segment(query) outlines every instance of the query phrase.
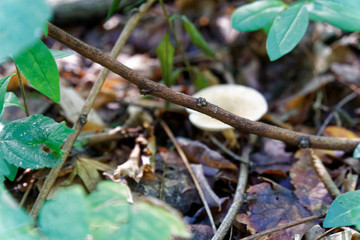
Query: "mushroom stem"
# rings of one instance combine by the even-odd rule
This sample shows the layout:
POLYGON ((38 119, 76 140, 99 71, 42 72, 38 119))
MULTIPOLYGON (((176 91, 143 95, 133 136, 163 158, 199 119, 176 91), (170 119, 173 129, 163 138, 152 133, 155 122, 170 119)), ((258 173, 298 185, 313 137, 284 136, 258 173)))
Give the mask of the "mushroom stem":
POLYGON ((223 136, 224 136, 227 141, 229 145, 229 148, 232 149, 236 148, 238 146, 238 142, 236 136, 235 137, 235 132, 233 128, 228 128, 230 129, 226 129, 222 131, 223 136))

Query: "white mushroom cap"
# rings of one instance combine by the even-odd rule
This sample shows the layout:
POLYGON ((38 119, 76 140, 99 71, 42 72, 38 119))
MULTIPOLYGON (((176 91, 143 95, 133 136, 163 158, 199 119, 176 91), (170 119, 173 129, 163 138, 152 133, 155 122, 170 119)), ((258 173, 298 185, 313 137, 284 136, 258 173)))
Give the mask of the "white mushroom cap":
MULTIPOLYGON (((256 90, 252 88, 240 85, 230 84, 222 84, 218 85, 214 85, 203 89, 194 94, 193 97, 201 97, 206 99, 206 101, 216 105, 230 112, 247 119, 255 121, 260 119, 268 110, 268 105, 263 95, 256 90)), ((232 127, 215 119, 191 109, 187 109, 190 114, 189 117, 190 122, 195 126, 203 130, 212 131, 220 131, 233 128, 232 127)))

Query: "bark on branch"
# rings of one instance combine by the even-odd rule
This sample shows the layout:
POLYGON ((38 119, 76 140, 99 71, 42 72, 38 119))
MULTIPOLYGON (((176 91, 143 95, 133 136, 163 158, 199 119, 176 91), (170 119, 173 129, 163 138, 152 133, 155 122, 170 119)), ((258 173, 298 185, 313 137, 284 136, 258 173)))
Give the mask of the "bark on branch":
POLYGON ((137 73, 109 56, 98 49, 87 44, 49 23, 48 26, 50 36, 87 58, 105 67, 124 78, 138 87, 141 93, 149 94, 166 100, 178 105, 195 110, 219 120, 241 131, 251 133, 262 136, 283 141, 288 144, 306 148, 309 147, 323 149, 329 149, 349 151, 353 151, 360 141, 360 139, 350 139, 326 137, 317 136, 304 134, 258 122, 251 121, 233 114, 213 104, 208 102, 206 106, 197 107, 196 98, 172 90, 164 85, 155 82, 137 73))

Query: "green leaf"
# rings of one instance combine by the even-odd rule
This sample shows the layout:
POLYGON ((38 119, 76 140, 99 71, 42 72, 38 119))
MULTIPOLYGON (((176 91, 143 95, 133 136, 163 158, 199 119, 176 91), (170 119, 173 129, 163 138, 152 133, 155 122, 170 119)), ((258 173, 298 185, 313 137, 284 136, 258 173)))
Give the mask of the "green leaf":
POLYGON ((198 47, 207 55, 211 57, 215 57, 215 55, 213 51, 210 48, 200 33, 197 29, 193 24, 193 23, 189 21, 189 19, 185 16, 181 16, 181 18, 184 23, 185 30, 186 30, 190 37, 193 44, 198 47))
POLYGON ((41 35, 46 22, 51 16, 51 10, 44 0, 33 0, 29 1, 23 0, 0 0, 0 7, 1 12, 0 17, 0 58, 0 62, 11 55, 15 57, 36 42, 41 35))
POLYGON ((272 23, 276 16, 285 9, 287 5, 281 1, 275 0, 262 0, 260 1, 256 1, 252 3, 241 6, 234 11, 232 15, 232 27, 239 31, 253 31, 258 30, 264 28, 272 23))
MULTIPOLYGON (((18 169, 17 167, 13 165, 8 163, 8 162, 1 158, 0 159, 0 177, 6 176, 10 181, 13 181, 15 179, 18 169)), ((0 182, 2 182, 1 180, 0 182)))
POLYGON ((34 229, 34 225, 32 220, 29 216, 24 209, 20 208, 18 205, 5 188, 3 184, 0 184, 0 235, 2 240, 36 240, 34 239, 40 240, 40 236, 36 229, 34 229))
MULTIPOLYGON (((131 193, 128 187, 124 184, 114 184, 114 182, 108 181, 102 181, 97 185, 97 190, 91 193, 87 198, 89 202, 91 211, 90 220, 91 218, 91 232, 95 239, 116 239, 114 236, 122 224, 126 224, 129 219, 129 215, 131 204, 127 201, 131 199, 131 193), (115 213, 122 213, 120 214, 113 214, 115 213)), ((129 239, 125 236, 123 236, 124 239, 129 239)))
POLYGON ((324 220, 323 227, 328 228, 346 226, 355 225, 359 225, 359 217, 355 218, 352 213, 352 211, 358 211, 360 208, 360 190, 348 192, 341 195, 335 199, 335 200, 331 205, 324 220))
POLYGON ((107 14, 106 21, 108 20, 119 7, 121 0, 113 0, 109 10, 107 14))
POLYGON ((60 96, 59 73, 55 61, 51 53, 45 44, 38 40, 33 46, 25 51, 20 55, 14 58, 15 63, 19 68, 22 73, 25 77, 32 85, 36 89, 43 94, 47 96, 56 102, 60 102, 60 96))
POLYGON ((280 14, 274 21, 270 29, 266 44, 267 51, 270 59, 272 61, 276 60, 292 50, 300 41, 304 35, 307 29, 309 20, 307 10, 302 1, 300 4, 295 4, 285 11, 280 14))
POLYGON ((108 181, 102 181, 98 186, 97 190, 89 195, 88 198, 92 209, 91 220, 91 232, 95 239, 128 239, 126 240, 153 239, 168 239, 172 236, 189 237, 190 234, 182 220, 179 216, 160 207, 144 202, 139 202, 132 204, 127 201, 131 196, 128 186, 108 181))
POLYGON ((12 74, 6 77, 1 79, 0 82, 0 115, 2 114, 5 102, 5 98, 8 84, 11 78, 11 77, 16 73, 12 74))
POLYGON ((139 226, 139 237, 142 233, 144 239, 170 239, 170 236, 173 236, 185 238, 190 238, 191 234, 184 223, 181 217, 175 212, 171 212, 160 206, 165 204, 158 201, 153 199, 160 204, 155 205, 148 202, 135 202, 133 209, 133 218, 138 217, 137 219, 133 219, 134 223, 137 223, 137 226, 139 226), (154 238, 150 237, 146 238, 148 229, 149 227, 153 233, 154 238), (155 221, 158 224, 150 224, 155 221), (152 221, 148 220, 150 219, 155 219, 152 221))
POLYGON ((20 103, 16 95, 14 94, 16 93, 10 92, 6 92, 5 97, 4 107, 9 107, 13 106, 18 107, 25 111, 25 109, 20 103))
POLYGON ((58 50, 52 49, 50 49, 50 51, 54 59, 64 58, 72 55, 73 53, 65 51, 58 50))
POLYGON ((50 118, 40 115, 33 115, 29 117, 8 123, 0 130, 0 158, 4 158, 7 162, 19 167, 36 169, 46 167, 53 167, 59 165, 62 161, 61 157, 62 153, 60 147, 62 143, 73 130, 60 123, 57 123, 50 118), (47 146, 51 151, 47 150, 47 146))
POLYGON ((173 46, 171 43, 170 37, 168 33, 165 33, 162 40, 158 46, 156 50, 157 54, 158 57, 160 62, 163 79, 166 86, 170 87, 171 85, 171 75, 173 67, 173 60, 175 51, 173 46))
POLYGON ((360 142, 355 149, 353 153, 353 158, 355 158, 359 159, 360 157, 360 142))
POLYGON ((40 212, 38 221, 41 232, 45 234, 50 239, 55 240, 72 239, 77 240, 85 239, 86 235, 90 233, 88 221, 89 221, 89 212, 84 189, 80 186, 76 186, 60 189, 53 200, 46 201, 40 212))
POLYGON ((319 21, 324 21, 329 23, 334 26, 347 31, 360 31, 360 7, 358 2, 356 3, 352 1, 347 1, 341 2, 343 1, 327 0, 317 0, 306 5, 307 9, 308 9, 309 15, 310 20, 319 21))

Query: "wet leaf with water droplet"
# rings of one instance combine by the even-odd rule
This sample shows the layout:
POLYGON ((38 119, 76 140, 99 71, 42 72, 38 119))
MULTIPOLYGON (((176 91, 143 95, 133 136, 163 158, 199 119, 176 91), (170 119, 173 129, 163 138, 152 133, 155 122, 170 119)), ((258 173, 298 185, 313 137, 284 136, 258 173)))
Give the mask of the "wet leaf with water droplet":
POLYGON ((34 115, 29 117, 18 120, 5 124, 4 128, 0 131, 0 158, 18 167, 36 169, 46 167, 53 167, 59 165, 61 162, 62 153, 60 146, 67 137, 73 130, 67 127, 63 123, 58 123, 51 119, 42 115, 34 115), (49 151, 44 150, 45 146, 49 151))

